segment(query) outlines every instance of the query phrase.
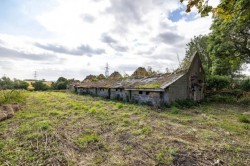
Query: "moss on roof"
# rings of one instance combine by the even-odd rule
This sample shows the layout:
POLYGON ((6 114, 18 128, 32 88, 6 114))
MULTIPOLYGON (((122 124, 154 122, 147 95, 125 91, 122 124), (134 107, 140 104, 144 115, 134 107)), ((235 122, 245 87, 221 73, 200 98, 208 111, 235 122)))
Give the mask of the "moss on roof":
POLYGON ((152 83, 143 85, 139 85, 135 86, 135 88, 142 89, 154 89, 162 87, 161 86, 160 82, 154 82, 156 83, 152 83))

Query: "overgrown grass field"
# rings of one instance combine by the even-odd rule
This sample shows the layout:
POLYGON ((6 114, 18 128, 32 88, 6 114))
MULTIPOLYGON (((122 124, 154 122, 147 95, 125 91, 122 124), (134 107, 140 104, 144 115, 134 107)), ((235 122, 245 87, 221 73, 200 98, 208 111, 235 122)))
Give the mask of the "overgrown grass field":
POLYGON ((226 165, 250 165, 250 108, 246 106, 241 106, 226 104, 204 104, 187 109, 180 109, 176 107, 160 109, 150 107, 117 102, 89 96, 80 96, 73 94, 54 92, 30 92, 25 106, 22 111, 17 112, 13 118, 0 122, 0 165, 182 165, 212 165, 216 163, 223 163, 226 165))

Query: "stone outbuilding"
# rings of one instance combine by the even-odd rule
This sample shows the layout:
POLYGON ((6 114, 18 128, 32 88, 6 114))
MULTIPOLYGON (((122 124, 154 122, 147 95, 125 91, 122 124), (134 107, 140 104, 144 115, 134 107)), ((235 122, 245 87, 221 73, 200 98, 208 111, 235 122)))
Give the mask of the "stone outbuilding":
POLYGON ((82 94, 86 93, 111 99, 122 100, 120 101, 139 103, 143 103, 151 105, 158 106, 171 103, 177 100, 191 99, 195 101, 199 101, 204 99, 204 88, 205 76, 201 61, 197 53, 191 57, 190 62, 185 68, 179 69, 172 73, 158 74, 150 76, 145 72, 143 68, 137 69, 133 76, 128 78, 122 78, 118 72, 114 72, 116 73, 111 77, 115 79, 105 79, 97 81, 87 81, 82 83, 75 86, 78 94, 82 94), (139 76, 140 71, 144 75, 139 76))

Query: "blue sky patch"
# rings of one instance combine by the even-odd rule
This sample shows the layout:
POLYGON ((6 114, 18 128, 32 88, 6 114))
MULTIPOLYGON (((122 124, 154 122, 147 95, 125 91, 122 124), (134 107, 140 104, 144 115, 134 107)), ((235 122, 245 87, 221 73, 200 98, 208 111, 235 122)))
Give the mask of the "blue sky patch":
POLYGON ((41 8, 45 6, 46 7, 43 3, 39 3, 38 1, 30 0, 25 0, 21 1, 17 0, 1 0, 0 7, 0 33, 3 33, 13 35, 26 35, 32 37, 47 37, 51 35, 44 27, 37 22, 34 18, 35 15, 41 12, 41 8))
POLYGON ((181 7, 179 8, 176 10, 175 10, 169 14, 169 17, 168 17, 171 21, 176 22, 177 22, 182 19, 183 15, 182 17, 181 12, 185 10, 181 7))
POLYGON ((173 11, 169 14, 168 19, 169 19, 174 22, 178 22, 179 20, 184 19, 186 21, 191 21, 195 19, 196 14, 192 12, 190 13, 185 13, 185 6, 181 5, 183 6, 179 6, 181 7, 173 11))

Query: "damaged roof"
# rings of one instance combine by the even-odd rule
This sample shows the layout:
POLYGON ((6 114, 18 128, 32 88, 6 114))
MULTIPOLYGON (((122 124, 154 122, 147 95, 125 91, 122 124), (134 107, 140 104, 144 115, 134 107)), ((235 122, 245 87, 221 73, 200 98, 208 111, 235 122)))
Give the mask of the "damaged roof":
POLYGON ((147 89, 162 90, 169 86, 170 85, 184 75, 185 73, 168 73, 164 74, 160 74, 152 76, 141 78, 130 78, 115 80, 107 80, 109 79, 104 80, 89 82, 90 81, 84 82, 83 82, 79 85, 77 85, 77 87, 88 88, 121 88, 134 90, 137 89, 147 89))
MULTIPOLYGON (((126 78, 122 78, 118 72, 115 72, 112 74, 116 75, 115 79, 105 79, 101 80, 89 81, 89 79, 85 79, 80 85, 76 85, 76 87, 89 88, 123 88, 129 90, 147 90, 162 91, 169 86, 179 79, 187 73, 188 73, 191 66, 196 56, 199 56, 197 52, 188 58, 190 58, 187 62, 185 67, 181 67, 174 72, 172 73, 158 74, 150 76, 147 75, 149 75, 145 69, 146 68, 139 67, 134 73, 131 77, 126 78)), ((92 75, 88 76, 88 77, 92 78, 93 76, 92 75)))

